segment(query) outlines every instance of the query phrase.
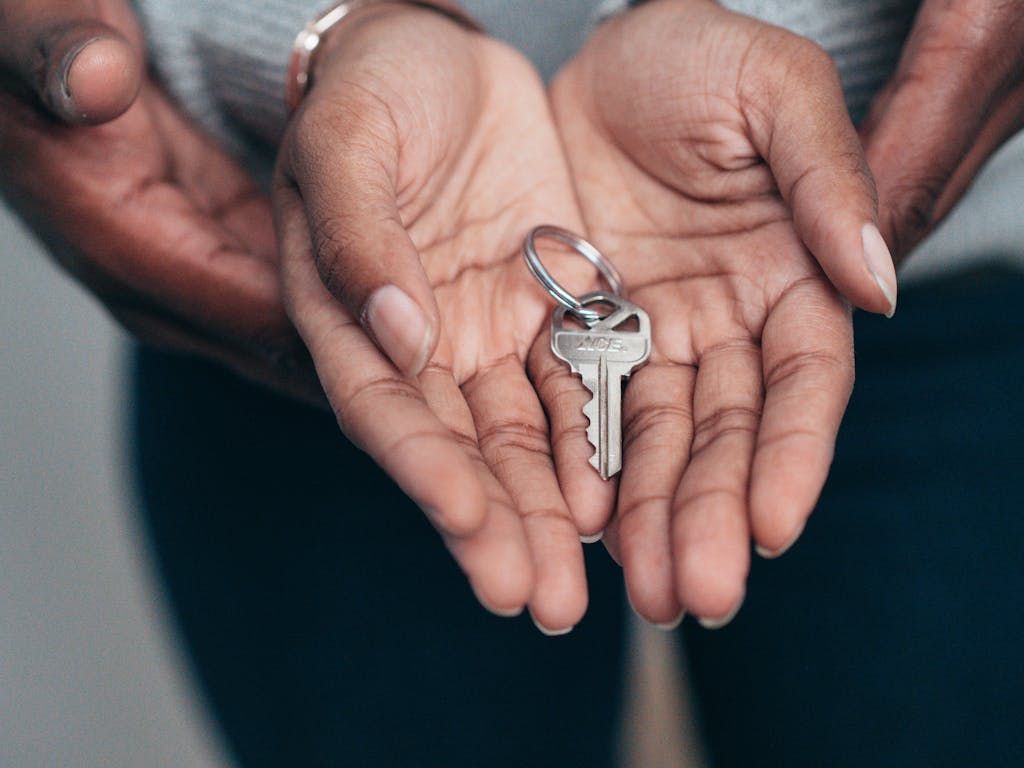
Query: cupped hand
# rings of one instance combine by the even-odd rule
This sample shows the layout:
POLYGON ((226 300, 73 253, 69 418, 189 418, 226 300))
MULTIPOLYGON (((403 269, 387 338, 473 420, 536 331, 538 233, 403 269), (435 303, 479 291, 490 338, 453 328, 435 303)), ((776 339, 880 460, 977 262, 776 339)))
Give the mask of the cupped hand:
MULTIPOLYGON (((432 11, 401 4, 384 4, 353 13, 327 36, 317 56, 312 87, 292 121, 280 151, 274 194, 287 308, 311 352, 325 390, 345 434, 372 455, 432 520, 483 604, 499 614, 514 614, 527 603, 537 624, 553 633, 571 628, 585 612, 587 596, 579 536, 563 500, 551 460, 546 414, 524 366, 528 351, 545 326, 553 304, 529 274, 519 253, 524 234, 540 222, 581 226, 572 184, 542 83, 521 55, 432 11)), ((595 279, 589 264, 563 256, 551 256, 551 266, 576 289, 595 279)), ((545 387, 549 409, 563 404, 558 392, 545 387)))
POLYGON ((1024 127, 1024 0, 1001 2, 973 2, 969 0, 924 0, 894 76, 876 98, 861 131, 869 162, 878 184, 882 231, 900 260, 937 225, 959 200, 987 159, 1008 139, 1024 127))
MULTIPOLYGON (((702 0, 655 0, 605 23, 552 87, 554 108, 581 200, 586 229, 622 272, 632 300, 651 314, 654 350, 649 364, 631 377, 623 404, 624 462, 614 517, 604 539, 623 567, 634 609, 654 623, 675 624, 684 609, 714 627, 728 621, 742 603, 752 537, 765 555, 779 555, 798 538, 826 479, 837 432, 855 377, 850 308, 832 284, 865 309, 887 313, 895 307, 895 273, 878 229, 873 185, 830 58, 808 41, 702 0)), ((609 490, 589 476, 566 480, 573 469, 568 461, 558 463, 563 485, 576 484, 570 498, 597 529, 612 511, 609 490)), ((577 413, 552 414, 554 445, 580 443, 567 437, 586 425, 577 413)))
POLYGON ((269 204, 250 177, 188 121, 145 74, 142 40, 129 4, 121 0, 0 0, 0 63, 4 69, 0 99, 0 187, 6 199, 50 247, 61 264, 101 300, 114 317, 144 341, 213 358, 275 388, 319 403, 323 399, 307 354, 284 311, 277 279, 276 250, 269 204))

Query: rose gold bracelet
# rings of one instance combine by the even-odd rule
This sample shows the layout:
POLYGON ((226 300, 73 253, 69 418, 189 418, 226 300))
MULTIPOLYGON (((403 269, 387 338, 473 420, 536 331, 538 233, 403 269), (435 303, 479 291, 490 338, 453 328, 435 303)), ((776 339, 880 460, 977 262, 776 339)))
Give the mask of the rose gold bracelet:
POLYGON ((315 55, 324 35, 355 10, 382 2, 400 2, 433 10, 446 16, 473 31, 479 32, 483 29, 451 0, 348 0, 339 3, 310 21, 299 33, 294 42, 287 75, 285 99, 289 114, 295 111, 311 86, 311 76, 315 55))

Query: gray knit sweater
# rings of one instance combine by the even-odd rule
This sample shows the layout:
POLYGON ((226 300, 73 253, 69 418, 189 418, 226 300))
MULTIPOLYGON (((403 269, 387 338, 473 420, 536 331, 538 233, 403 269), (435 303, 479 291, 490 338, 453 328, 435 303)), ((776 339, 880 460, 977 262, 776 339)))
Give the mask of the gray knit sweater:
MULTIPOLYGON (((329 0, 136 0, 146 28, 154 65, 168 87, 184 108, 229 146, 251 158, 252 136, 272 142, 278 138, 286 121, 283 98, 286 67, 294 37, 308 19, 332 4, 329 0)), ((917 0, 722 0, 723 5, 788 28, 821 44, 835 58, 854 119, 861 117, 871 97, 892 72, 918 4, 917 0)), ((627 0, 463 0, 464 7, 485 25, 490 33, 511 43, 527 54, 547 77, 578 49, 601 16, 625 7, 627 0)), ((1024 218, 1002 201, 1024 198, 1024 142, 1008 150, 983 186, 983 205, 965 206, 941 238, 933 238, 928 259, 917 259, 911 272, 922 272, 994 250, 1024 258, 1024 218)))
MULTIPOLYGON (((237 136, 239 129, 273 140, 278 136, 286 118, 282 99, 287 62, 295 35, 307 20, 330 5, 328 0, 139 0, 155 63, 170 88, 187 110, 222 137, 237 136)), ((861 114, 869 98, 894 67, 900 44, 912 20, 917 0, 729 0, 723 4, 779 24, 818 41, 833 54, 841 70, 852 110, 861 114)), ((547 77, 577 50, 601 16, 626 4, 621 0, 463 0, 463 6, 493 34, 510 42, 529 56, 547 77)))

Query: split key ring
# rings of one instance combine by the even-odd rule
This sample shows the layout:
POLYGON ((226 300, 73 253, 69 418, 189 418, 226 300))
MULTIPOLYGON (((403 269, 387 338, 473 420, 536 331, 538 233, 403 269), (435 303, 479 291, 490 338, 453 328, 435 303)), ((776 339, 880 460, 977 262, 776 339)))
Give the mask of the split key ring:
POLYGON ((531 230, 525 239, 522 251, 530 272, 553 298, 581 321, 590 326, 600 321, 603 317, 597 312, 587 308, 581 300, 557 282, 543 264, 537 252, 535 242, 539 238, 554 239, 570 247, 589 261, 598 269, 610 287, 613 294, 622 298, 626 298, 624 285, 620 274, 607 258, 591 243, 567 230, 551 225, 542 225, 531 230))

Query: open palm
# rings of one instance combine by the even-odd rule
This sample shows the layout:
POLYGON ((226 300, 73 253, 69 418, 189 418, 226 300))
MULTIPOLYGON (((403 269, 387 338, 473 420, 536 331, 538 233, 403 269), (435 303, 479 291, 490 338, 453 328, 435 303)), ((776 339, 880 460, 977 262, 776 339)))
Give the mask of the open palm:
MULTIPOLYGON (((526 271, 518 252, 525 232, 543 220, 581 226, 572 185, 543 86, 530 64, 508 48, 430 11, 393 5, 354 16, 337 29, 315 73, 316 82, 291 126, 280 155, 275 205, 283 261, 284 291, 290 314, 311 351, 328 396, 347 435, 373 455, 433 520, 483 603, 499 613, 515 612, 528 602, 536 622, 554 632, 573 626, 587 607, 580 541, 556 481, 544 409, 525 371, 526 356, 547 320, 551 303, 526 271), (401 334, 421 326, 420 316, 429 320, 421 354, 401 334), (373 303, 383 296, 391 302, 389 318, 373 303)), ((578 289, 594 278, 588 266, 565 257, 558 274, 578 289)))
POLYGON ((0 2, 3 69, 20 72, 21 80, 0 79, 0 193, 46 242, 62 266, 89 291, 133 334, 151 343, 212 358, 277 389, 321 404, 322 398, 306 351, 283 310, 277 277, 278 268, 268 200, 248 174, 181 112, 150 77, 142 74, 143 42, 130 5, 122 0, 105 0, 88 5, 0 2), (80 97, 69 116, 68 106, 45 101, 68 54, 87 43, 76 59, 75 82, 80 97), (69 121, 103 123, 86 127, 69 121))
MULTIPOLYGON (((825 480, 854 374, 851 312, 818 263, 862 303, 886 312, 889 308, 863 252, 871 248, 876 211, 872 185, 830 61, 807 41, 703 1, 650 3, 606 24, 557 80, 551 93, 590 234, 621 269, 634 301, 651 314, 654 354, 627 387, 623 408, 625 465, 606 542, 623 565, 631 599, 638 612, 656 623, 672 623, 684 608, 714 627, 730 619, 743 599, 752 535, 766 554, 781 553, 799 535, 825 480)), ((610 511, 611 491, 595 484, 570 498, 592 510, 595 528, 610 511)), ((581 423, 552 421, 553 434, 581 429, 581 423)))

